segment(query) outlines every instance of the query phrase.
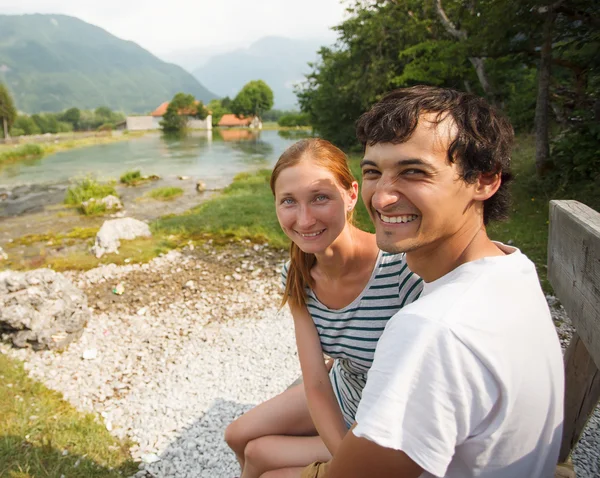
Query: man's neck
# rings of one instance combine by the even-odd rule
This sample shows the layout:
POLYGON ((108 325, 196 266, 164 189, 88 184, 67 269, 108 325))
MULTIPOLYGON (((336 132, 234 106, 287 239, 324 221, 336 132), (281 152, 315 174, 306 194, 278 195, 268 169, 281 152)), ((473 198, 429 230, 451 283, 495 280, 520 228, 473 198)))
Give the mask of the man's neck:
POLYGON ((406 257, 409 268, 421 277, 427 283, 437 280, 463 264, 486 257, 499 256, 505 255, 489 238, 483 224, 477 227, 467 228, 451 237, 407 253, 406 257))

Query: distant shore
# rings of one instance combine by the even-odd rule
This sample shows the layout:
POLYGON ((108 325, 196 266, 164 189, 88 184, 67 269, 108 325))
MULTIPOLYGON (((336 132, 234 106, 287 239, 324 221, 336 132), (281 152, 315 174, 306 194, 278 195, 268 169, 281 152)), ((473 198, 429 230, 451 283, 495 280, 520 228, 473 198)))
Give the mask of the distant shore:
POLYGON ((112 132, 90 132, 53 134, 29 136, 12 138, 15 143, 10 143, 0 144, 0 166, 5 163, 27 159, 40 158, 60 151, 83 147, 109 143, 126 140, 142 136, 147 133, 146 131, 136 132, 112 132))

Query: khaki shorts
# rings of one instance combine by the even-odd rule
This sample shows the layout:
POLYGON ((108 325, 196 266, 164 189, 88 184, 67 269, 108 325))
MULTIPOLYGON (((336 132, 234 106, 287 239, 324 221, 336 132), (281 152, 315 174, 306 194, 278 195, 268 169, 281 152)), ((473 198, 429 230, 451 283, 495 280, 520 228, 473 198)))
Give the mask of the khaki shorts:
POLYGON ((324 478, 328 470, 330 462, 326 462, 324 463, 320 462, 316 462, 306 467, 302 472, 301 478, 324 478))

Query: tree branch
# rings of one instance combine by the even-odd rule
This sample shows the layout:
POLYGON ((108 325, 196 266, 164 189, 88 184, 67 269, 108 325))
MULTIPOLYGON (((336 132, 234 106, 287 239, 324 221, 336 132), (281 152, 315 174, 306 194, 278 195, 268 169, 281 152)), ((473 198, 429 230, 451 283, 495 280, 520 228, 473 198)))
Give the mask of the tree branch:
POLYGON ((447 16, 444 10, 442 5, 441 0, 436 0, 436 8, 439 18, 449 34, 460 40, 467 40, 467 33, 463 30, 458 30, 452 22, 447 16))

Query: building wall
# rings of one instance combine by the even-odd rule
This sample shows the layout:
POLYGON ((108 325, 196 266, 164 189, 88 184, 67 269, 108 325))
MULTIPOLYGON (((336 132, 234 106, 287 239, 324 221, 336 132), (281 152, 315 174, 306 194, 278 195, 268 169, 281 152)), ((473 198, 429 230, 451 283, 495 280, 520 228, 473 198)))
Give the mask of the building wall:
MULTIPOLYGON (((130 116, 126 118, 126 129, 131 131, 152 130, 160 129, 160 122, 163 117, 143 116, 130 116)), ((188 127, 194 129, 201 129, 212 130, 212 116, 209 114, 205 120, 191 119, 188 122, 188 127)))

